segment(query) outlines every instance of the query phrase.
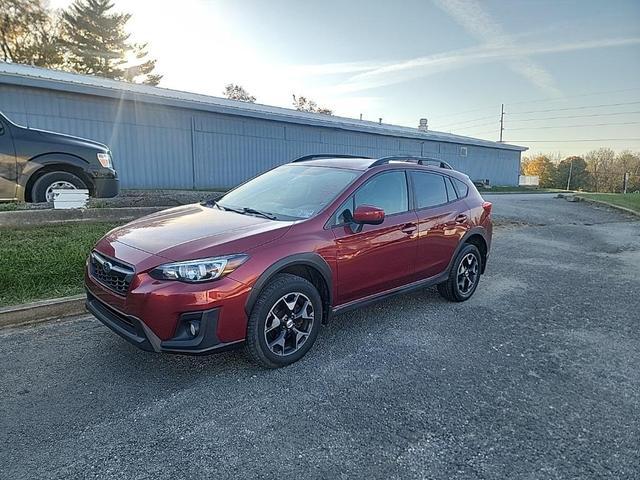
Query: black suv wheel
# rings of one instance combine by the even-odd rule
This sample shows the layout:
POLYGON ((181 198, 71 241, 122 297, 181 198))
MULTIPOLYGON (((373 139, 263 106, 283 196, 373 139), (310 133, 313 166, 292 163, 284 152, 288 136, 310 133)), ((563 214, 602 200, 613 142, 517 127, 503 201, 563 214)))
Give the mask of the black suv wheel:
POLYGON ((53 189, 87 189, 87 185, 77 176, 68 172, 49 172, 39 177, 35 182, 32 188, 32 201, 37 202, 53 202, 53 189))

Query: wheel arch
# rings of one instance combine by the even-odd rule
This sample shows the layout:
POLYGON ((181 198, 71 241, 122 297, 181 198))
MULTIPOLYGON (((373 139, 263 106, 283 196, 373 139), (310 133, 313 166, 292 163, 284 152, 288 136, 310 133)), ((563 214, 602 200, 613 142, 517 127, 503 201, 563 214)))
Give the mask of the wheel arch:
POLYGON ((486 239, 479 233, 477 232, 472 234, 465 238, 464 244, 471 244, 475 246, 479 250, 481 257, 481 273, 484 273, 486 267, 488 252, 488 245, 486 239))
POLYGON ((27 162, 18 182, 21 196, 25 201, 30 202, 33 200, 32 195, 33 186, 37 179, 46 173, 55 172, 66 172, 78 176, 87 186, 91 195, 93 195, 94 187, 92 180, 86 172, 87 162, 79 157, 68 154, 45 154, 31 159, 27 162))
POLYGON ((323 257, 316 253, 302 253, 288 256, 276 262, 264 271, 258 278, 253 286, 245 305, 245 312, 249 315, 261 291, 275 275, 282 273, 289 273, 304 278, 309 281, 317 288, 323 303, 323 324, 328 321, 333 301, 332 294, 332 273, 331 269, 323 257))
POLYGON ((486 265, 486 261, 488 256, 490 242, 487 241, 487 232, 485 228, 477 226, 479 227, 470 228, 460 240, 451 258, 446 270, 447 272, 451 269, 452 265, 461 249, 467 244, 471 244, 477 247, 481 254, 481 265, 482 263, 481 273, 484 273, 486 265))

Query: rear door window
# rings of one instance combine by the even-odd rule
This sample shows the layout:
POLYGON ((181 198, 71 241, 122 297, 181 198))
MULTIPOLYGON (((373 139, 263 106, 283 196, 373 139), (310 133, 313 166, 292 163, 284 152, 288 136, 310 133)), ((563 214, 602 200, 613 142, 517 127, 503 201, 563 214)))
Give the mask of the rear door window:
POLYGON ((449 202, 449 196, 447 192, 447 187, 445 183, 445 178, 441 175, 417 171, 410 171, 413 185, 415 198, 415 209, 421 209, 441 205, 449 202))

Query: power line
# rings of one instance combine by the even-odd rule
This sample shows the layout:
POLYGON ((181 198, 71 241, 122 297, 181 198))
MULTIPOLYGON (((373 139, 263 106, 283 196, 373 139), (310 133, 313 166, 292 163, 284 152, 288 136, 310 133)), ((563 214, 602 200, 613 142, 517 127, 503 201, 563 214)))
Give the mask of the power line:
POLYGON ((546 129, 572 128, 582 127, 603 126, 615 126, 632 125, 636 125, 640 124, 640 122, 620 122, 618 123, 606 123, 592 124, 570 125, 544 126, 525 127, 513 128, 508 129, 509 131, 518 130, 546 129))
MULTIPOLYGON (((536 103, 560 101, 567 99, 603 95, 608 94, 621 93, 640 90, 640 87, 634 87, 634 88, 611 90, 586 93, 567 96, 548 97, 539 99, 529 100, 514 102, 506 102, 506 106, 513 105, 522 105, 530 103, 536 103)), ((440 117, 440 119, 444 119, 470 113, 492 109, 496 109, 496 105, 481 107, 449 114, 440 117)))
POLYGON ((488 122, 480 124, 477 124, 465 126, 460 127, 459 129, 465 130, 471 128, 484 127, 482 126, 494 125, 499 124, 499 120, 495 120, 492 122, 488 122))
POLYGON ((604 104, 588 106, 571 107, 567 108, 554 109, 538 110, 519 112, 511 112, 507 114, 511 115, 517 115, 533 113, 542 113, 559 111, 576 110, 607 107, 616 106, 631 105, 640 104, 640 101, 635 101, 633 102, 629 102, 608 104, 604 104))
POLYGON ((593 117, 622 115, 627 114, 636 114, 640 113, 640 111, 632 111, 628 112, 610 112, 594 114, 578 115, 559 116, 551 117, 542 117, 526 119, 516 119, 512 121, 519 122, 524 122, 535 121, 548 120, 563 119, 578 118, 593 117))
POLYGON ((559 101, 564 100, 570 98, 578 98, 582 97, 602 95, 607 94, 620 93, 632 91, 640 90, 640 87, 635 87, 633 88, 603 91, 572 95, 568 96, 548 97, 545 99, 532 100, 516 102, 509 102, 508 105, 517 105, 531 103, 539 103, 545 101, 559 101))
POLYGON ((484 120, 492 118, 495 118, 495 114, 490 116, 486 116, 459 122, 454 122, 437 127, 440 128, 446 128, 450 126, 456 126, 477 121, 484 120))
POLYGON ((507 140, 508 143, 516 142, 521 143, 558 143, 581 142, 608 141, 640 141, 640 138, 602 138, 598 139, 582 139, 560 140, 507 140))

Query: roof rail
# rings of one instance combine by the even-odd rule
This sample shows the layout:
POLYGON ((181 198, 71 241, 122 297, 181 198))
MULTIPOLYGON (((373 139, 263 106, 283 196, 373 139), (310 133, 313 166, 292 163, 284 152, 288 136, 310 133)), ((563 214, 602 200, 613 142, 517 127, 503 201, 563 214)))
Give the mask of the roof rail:
POLYGON ((300 162, 314 159, 329 158, 371 158, 361 155, 337 154, 310 154, 312 155, 307 155, 300 157, 296 159, 291 162, 292 163, 300 162))
POLYGON ((453 170, 450 164, 441 160, 433 158, 427 157, 404 155, 398 155, 394 156, 389 156, 383 157, 378 159, 369 166, 370 168, 382 165, 387 164, 393 161, 402 162, 408 162, 415 163, 419 165, 433 165, 444 169, 448 169, 453 170))

